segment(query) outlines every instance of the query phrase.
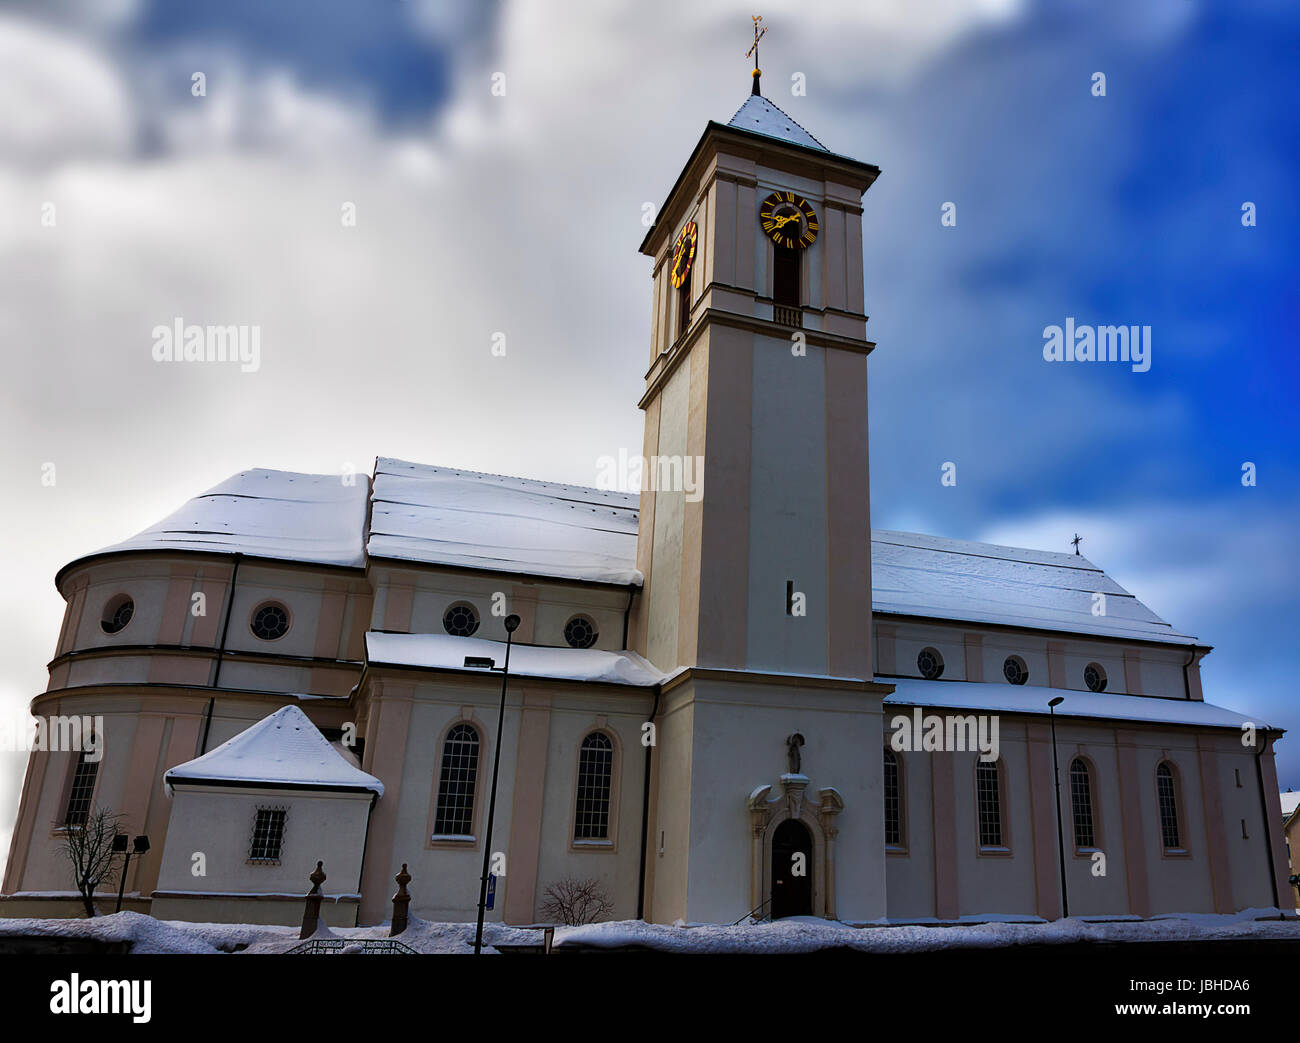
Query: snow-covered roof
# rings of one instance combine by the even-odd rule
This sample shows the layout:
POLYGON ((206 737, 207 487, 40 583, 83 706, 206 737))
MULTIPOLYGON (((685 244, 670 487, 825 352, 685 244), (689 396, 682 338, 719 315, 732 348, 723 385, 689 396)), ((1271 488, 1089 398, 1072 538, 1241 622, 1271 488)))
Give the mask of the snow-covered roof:
POLYGON ((348 763, 297 706, 289 705, 278 710, 208 753, 170 769, 164 775, 169 795, 173 782, 237 783, 319 789, 371 790, 381 797, 385 788, 379 779, 348 763))
MULTIPOLYGON (((642 583, 636 560, 639 497, 636 493, 597 489, 379 458, 376 463, 369 534, 364 546, 366 481, 347 486, 336 476, 253 470, 234 476, 143 533, 106 551, 185 548, 362 567, 366 552, 375 557, 559 579, 624 585, 642 583)), ((1175 630, 1085 557, 877 529, 872 538, 873 611, 881 613, 1048 630, 1103 637, 1186 645, 1196 640, 1175 630), (1094 614, 1096 593, 1105 594, 1105 614, 1094 614)))
POLYGON ((129 539, 96 553, 108 553, 135 550, 193 550, 214 553, 240 553, 284 560, 357 567, 365 565, 362 543, 368 486, 365 476, 350 475, 350 486, 342 475, 324 475, 253 469, 236 474, 186 504, 172 514, 129 539))
POLYGON ((767 99, 759 95, 750 95, 729 122, 728 126, 760 134, 824 152, 830 151, 787 114, 767 99))
POLYGON ((1259 729, 1270 727, 1264 722, 1203 701, 1088 692, 1039 686, 955 681, 934 681, 912 678, 876 678, 881 683, 895 685, 895 692, 884 699, 886 706, 900 705, 932 708, 1049 715, 1048 701, 1058 695, 1064 701, 1055 708, 1057 717, 1080 717, 1239 729, 1243 724, 1252 723, 1259 729))
POLYGON ((1280 802, 1284 820, 1289 818, 1296 810, 1297 806, 1300 806, 1300 792, 1289 791, 1280 793, 1280 802))
POLYGON ((873 530, 872 556, 873 611, 996 624, 1165 643, 1192 644, 1195 638, 1179 633, 1087 559, 1074 554, 1031 550, 887 530, 873 530), (1104 614, 1095 614, 1096 593, 1105 594, 1104 614))
MULTIPOLYGON (((539 646, 511 643, 510 671, 511 677, 530 677, 648 687, 658 684, 666 675, 638 654, 629 650, 611 651, 539 646)), ((505 642, 478 638, 457 637, 444 634, 405 634, 368 632, 366 636, 367 661, 371 663, 484 673, 483 668, 467 667, 463 663, 468 656, 491 658, 498 668, 505 662, 505 642)))
POLYGON ((639 496, 632 494, 411 463, 388 458, 377 459, 368 550, 372 556, 602 583, 639 584, 643 579, 635 567, 639 496))

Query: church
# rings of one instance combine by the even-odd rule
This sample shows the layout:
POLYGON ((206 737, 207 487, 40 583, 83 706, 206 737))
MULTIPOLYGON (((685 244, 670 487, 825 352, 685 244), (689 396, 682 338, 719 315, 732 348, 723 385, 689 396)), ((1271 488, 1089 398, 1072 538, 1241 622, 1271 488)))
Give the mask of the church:
POLYGON ((1205 700, 1199 667, 1210 647, 1171 626, 1084 556, 871 528, 863 200, 880 168, 831 150, 763 95, 756 69, 751 93, 729 122, 708 122, 640 246, 653 271, 640 495, 380 457, 368 477, 251 470, 231 477, 131 539, 68 563, 55 578, 67 606, 45 692, 32 699, 32 715, 93 720, 97 752, 36 749, 29 761, 0 900, 0 916, 81 915, 59 838, 107 808, 152 846, 128 865, 125 906, 165 919, 296 924, 315 864, 324 863, 325 921, 342 926, 383 923, 401 866, 411 873, 412 915, 432 921, 474 920, 485 853, 494 885, 489 919, 519 925, 548 922, 549 897, 570 882, 589 883, 608 901, 609 919, 722 924, 803 915, 856 923, 1212 913, 1291 906, 1282 836, 1274 821, 1276 728, 1205 700))

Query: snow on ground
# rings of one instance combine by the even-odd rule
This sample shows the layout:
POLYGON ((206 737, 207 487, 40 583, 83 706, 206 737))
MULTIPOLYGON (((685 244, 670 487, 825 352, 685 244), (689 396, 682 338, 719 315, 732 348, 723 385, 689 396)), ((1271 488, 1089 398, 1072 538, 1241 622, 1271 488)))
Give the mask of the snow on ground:
POLYGON ((613 922, 558 929, 553 947, 587 946, 602 947, 640 946, 665 952, 721 954, 802 953, 826 949, 846 948, 865 953, 894 954, 1080 942, 1206 941, 1240 939, 1289 939, 1300 943, 1300 920, 1256 920, 1256 916, 1278 916, 1277 910, 1248 910, 1234 915, 1192 915, 1145 920, 1095 921, 1074 918, 1052 922, 959 924, 947 927, 914 925, 857 927, 810 917, 798 917, 754 925, 731 926, 715 925, 676 926, 654 925, 636 921, 613 922))
POLYGON ((95 918, 0 919, 0 937, 8 936, 91 939, 103 942, 128 942, 133 954, 209 954, 234 951, 235 947, 279 936, 297 938, 298 929, 280 926, 233 924, 206 924, 158 920, 145 914, 125 911, 95 918))
MULTIPOLYGON (((1256 940, 1290 940, 1300 944, 1300 919, 1279 920, 1277 910, 1255 909, 1232 915, 1189 914, 1144 920, 1072 919, 1053 922, 997 922, 939 925, 853 925, 804 916, 748 925, 654 925, 632 920, 556 929, 554 945, 556 949, 641 947, 669 953, 737 954, 804 953, 830 949, 848 949, 864 953, 895 954, 1086 942, 1158 942, 1256 940)), ((0 919, 0 936, 91 938, 106 942, 130 942, 134 954, 211 954, 241 950, 250 954, 283 954, 299 944, 297 926, 163 922, 143 914, 124 912, 92 919, 0 919)), ((466 954, 472 951, 475 924, 430 922, 411 917, 407 930, 397 940, 420 953, 466 954)), ((484 952, 493 952, 496 946, 541 946, 542 930, 485 924, 484 952)), ((388 924, 357 928, 320 928, 314 938, 353 941, 388 939, 388 924)))

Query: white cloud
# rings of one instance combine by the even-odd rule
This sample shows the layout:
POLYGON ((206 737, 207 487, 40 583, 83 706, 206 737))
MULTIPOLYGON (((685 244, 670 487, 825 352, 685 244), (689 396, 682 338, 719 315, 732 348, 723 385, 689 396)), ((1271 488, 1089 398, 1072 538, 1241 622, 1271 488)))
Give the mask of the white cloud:
POLYGON ((123 156, 133 140, 128 98, 112 65, 87 44, 21 19, 0 16, 0 152, 5 163, 42 165, 91 157, 123 156))

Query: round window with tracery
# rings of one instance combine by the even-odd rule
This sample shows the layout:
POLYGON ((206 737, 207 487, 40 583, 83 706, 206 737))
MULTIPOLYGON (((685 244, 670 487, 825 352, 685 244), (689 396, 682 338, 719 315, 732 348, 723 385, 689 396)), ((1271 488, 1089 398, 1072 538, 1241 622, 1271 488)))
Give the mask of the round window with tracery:
POLYGON ((289 617, 287 609, 279 603, 271 602, 259 607, 254 614, 250 626, 251 632, 260 639, 268 641, 276 640, 284 636, 289 628, 289 617))
POLYGON ((443 626, 447 633, 453 636, 469 637, 473 635, 479 627, 479 618, 472 605, 462 602, 454 604, 448 608, 443 617, 443 626))
POLYGON ((118 595, 109 601, 105 608, 105 612, 101 622, 101 627, 106 634, 115 634, 123 630, 130 622, 134 613, 134 602, 128 595, 118 595))
POLYGON ((1008 683, 1015 685, 1022 685, 1026 683, 1029 677, 1027 666, 1021 657, 1014 655, 1006 658, 1003 669, 1004 676, 1008 683))
POLYGON ((573 617, 565 624, 564 635, 566 642, 572 647, 582 649, 590 648, 595 642, 598 636, 594 623, 585 616, 578 615, 573 617))
POLYGON ((932 647, 926 647, 917 656, 917 667, 922 677, 929 680, 937 679, 943 674, 944 665, 942 657, 938 650, 932 647))
POLYGON ((1105 670, 1100 664, 1094 662, 1087 665, 1084 670, 1084 679, 1088 689, 1094 692, 1102 692, 1106 689, 1107 677, 1105 670))

